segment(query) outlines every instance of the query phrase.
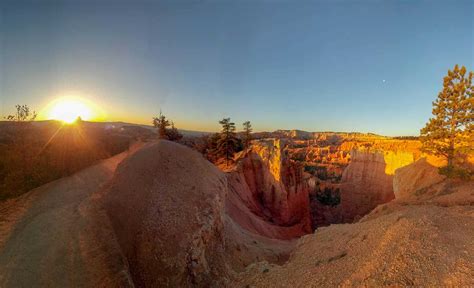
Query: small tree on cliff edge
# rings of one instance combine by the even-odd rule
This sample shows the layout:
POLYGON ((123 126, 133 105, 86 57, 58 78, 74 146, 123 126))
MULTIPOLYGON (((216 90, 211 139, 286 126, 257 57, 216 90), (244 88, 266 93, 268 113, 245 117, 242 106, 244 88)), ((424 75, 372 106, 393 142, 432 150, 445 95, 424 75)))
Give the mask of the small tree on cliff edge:
POLYGON ((236 128, 235 127, 235 123, 231 122, 229 118, 225 118, 218 122, 222 125, 222 129, 217 144, 217 148, 218 152, 221 156, 225 156, 226 161, 226 165, 228 165, 228 162, 234 154, 234 153, 238 151, 239 145, 239 141, 237 137, 235 132, 236 128))
POLYGON ((171 121, 171 128, 167 130, 166 129, 167 136, 170 141, 178 141, 182 139, 183 137, 183 136, 174 125, 174 123, 175 122, 171 121))
POLYGON ((174 125, 174 122, 169 120, 163 115, 161 111, 159 117, 154 117, 153 120, 154 128, 155 126, 158 130, 159 136, 161 139, 167 139, 171 141, 177 141, 182 140, 183 136, 174 125), (167 127, 171 126, 171 128, 167 127))
POLYGON ((250 142, 252 138, 251 134, 253 130, 252 131, 252 127, 250 121, 247 121, 243 123, 244 135, 244 147, 247 148, 250 146, 250 142))
POLYGON ((167 134, 167 127, 170 126, 170 123, 162 113, 160 110, 160 114, 159 117, 154 117, 153 119, 153 123, 154 127, 158 129, 159 137, 162 139, 168 139, 167 134))
POLYGON ((452 170, 454 166, 454 160, 460 155, 464 153, 470 153, 473 148, 471 143, 474 131, 474 87, 472 82, 473 76, 473 71, 466 75, 466 69, 464 66, 460 68, 456 65, 453 71, 448 70, 448 75, 444 77, 443 90, 438 94, 438 98, 433 103, 433 108, 432 112, 433 116, 426 125, 420 132, 420 139, 423 145, 421 149, 425 152, 445 157, 448 163, 447 169, 452 170))

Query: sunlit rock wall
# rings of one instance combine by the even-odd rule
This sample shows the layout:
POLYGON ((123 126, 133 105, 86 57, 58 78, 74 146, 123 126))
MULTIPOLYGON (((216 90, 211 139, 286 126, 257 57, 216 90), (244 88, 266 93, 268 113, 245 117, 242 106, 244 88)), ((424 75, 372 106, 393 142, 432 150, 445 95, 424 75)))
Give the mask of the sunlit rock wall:
POLYGON ((398 168, 408 165, 414 162, 414 154, 410 152, 400 151, 384 151, 365 149, 351 150, 351 162, 343 172, 341 184, 341 203, 339 208, 344 222, 352 221, 361 217, 369 212, 378 205, 388 202, 395 198, 393 187, 393 180, 395 172, 398 168))
POLYGON ((255 141, 250 149, 237 155, 237 164, 229 179, 231 193, 238 194, 240 199, 244 199, 244 201, 253 214, 267 222, 278 226, 287 227, 298 226, 299 231, 293 231, 291 236, 311 232, 311 220, 309 214, 309 187, 303 175, 303 168, 300 164, 288 159, 285 147, 285 141, 278 139, 265 140, 255 141))

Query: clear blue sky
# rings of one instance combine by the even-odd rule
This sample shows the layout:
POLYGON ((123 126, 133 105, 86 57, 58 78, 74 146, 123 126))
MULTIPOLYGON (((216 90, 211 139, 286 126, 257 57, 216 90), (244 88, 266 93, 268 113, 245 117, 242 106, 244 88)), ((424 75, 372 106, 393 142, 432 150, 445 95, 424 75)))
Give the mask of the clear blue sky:
POLYGON ((351 131, 372 132, 387 135, 416 135, 430 116, 431 105, 442 85, 442 78, 455 63, 463 64, 470 70, 474 70, 474 1, 167 1, 120 1, 0 1, 0 114, 10 112, 16 103, 24 103, 39 109, 55 98, 72 90, 90 98, 105 110, 109 119, 146 123, 161 109, 181 128, 212 131, 219 129, 217 120, 229 115, 239 126, 246 120, 251 120, 256 130, 297 129, 312 131, 351 131))

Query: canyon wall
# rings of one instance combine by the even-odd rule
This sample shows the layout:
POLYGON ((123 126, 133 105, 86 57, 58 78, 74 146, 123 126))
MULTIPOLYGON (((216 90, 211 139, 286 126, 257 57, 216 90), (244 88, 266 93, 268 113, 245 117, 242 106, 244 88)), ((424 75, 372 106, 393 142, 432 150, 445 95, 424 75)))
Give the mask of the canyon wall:
POLYGON ((286 141, 278 139, 270 139, 266 140, 254 141, 251 148, 236 155, 236 165, 229 174, 229 194, 227 206, 230 215, 234 217, 236 222, 247 229, 274 238, 287 239, 303 235, 311 232, 311 219, 309 213, 309 187, 304 175, 302 165, 289 159, 286 149, 286 141))
POLYGON ((426 158, 423 158, 407 166, 401 168, 396 171, 393 182, 394 194, 396 199, 407 199, 416 197, 417 191, 427 188, 444 180, 446 177, 438 173, 438 168, 429 163, 426 158))
POLYGON ((330 135, 322 134, 326 137, 321 137, 316 140, 293 140, 290 150, 291 159, 304 164, 305 168, 312 176, 308 182, 310 186, 310 203, 313 228, 324 226, 334 223, 340 223, 351 222, 358 219, 372 210, 378 205, 388 202, 395 198, 393 190, 393 180, 396 170, 409 164, 422 157, 420 150, 421 143, 417 141, 392 139, 370 135, 362 135, 354 140, 354 135, 348 138, 341 134, 330 135))
POLYGON ((389 202, 395 198, 393 187, 393 181, 395 170, 401 167, 408 165, 414 161, 414 156, 411 152, 399 151, 374 151, 362 149, 363 150, 351 150, 351 161, 342 174, 341 186, 341 200, 340 209, 341 217, 343 222, 350 222, 363 216, 368 213, 378 205, 389 202))

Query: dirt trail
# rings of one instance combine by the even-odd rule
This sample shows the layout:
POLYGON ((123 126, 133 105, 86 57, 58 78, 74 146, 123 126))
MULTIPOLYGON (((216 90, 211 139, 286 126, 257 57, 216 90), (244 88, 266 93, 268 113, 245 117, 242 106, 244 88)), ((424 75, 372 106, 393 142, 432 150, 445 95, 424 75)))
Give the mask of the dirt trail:
POLYGON ((90 196, 101 189, 111 178, 118 164, 131 153, 144 145, 136 144, 130 150, 103 161, 96 165, 85 169, 71 176, 44 185, 20 197, 0 204, 0 287, 29 287, 46 286, 50 287, 113 286, 133 286, 129 280, 128 270, 115 238, 108 219, 90 196), (111 241, 102 241, 105 236, 111 241))

